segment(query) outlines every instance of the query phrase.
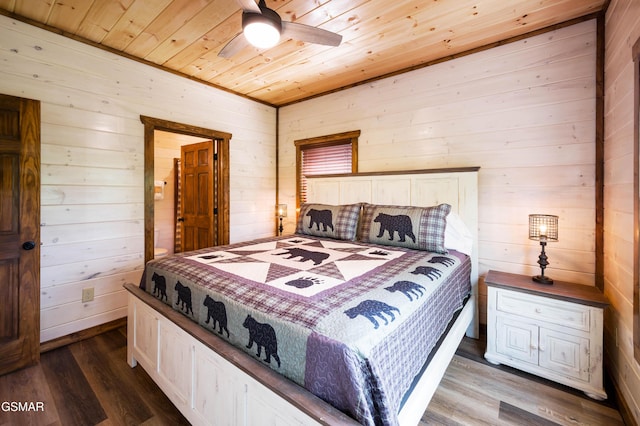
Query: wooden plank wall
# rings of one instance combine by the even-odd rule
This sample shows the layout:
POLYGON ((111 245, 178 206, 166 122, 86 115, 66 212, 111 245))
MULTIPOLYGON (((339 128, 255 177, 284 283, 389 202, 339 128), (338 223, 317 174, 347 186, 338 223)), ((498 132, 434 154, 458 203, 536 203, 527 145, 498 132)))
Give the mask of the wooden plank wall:
MULTIPOLYGON (((281 202, 295 206, 295 140, 361 129, 359 141, 359 172, 468 166, 479 166, 479 271, 482 277, 489 269, 528 274, 539 274, 538 259, 540 244, 528 239, 528 215, 533 212, 559 215, 559 242, 549 244, 547 250, 551 264, 546 273, 553 278, 594 285, 595 257, 594 237, 595 223, 595 98, 596 22, 589 21, 351 89, 281 108, 279 122, 279 165, 281 202)), ((486 288, 480 284, 481 321, 486 321, 486 288)), ((294 217, 288 217, 285 224, 289 232, 294 229, 294 217)))
POLYGON ((633 192, 634 170, 634 71, 632 55, 632 47, 640 37, 640 2, 633 0, 613 0, 608 8, 605 21, 605 130, 604 197, 605 201, 604 218, 604 266, 605 294, 612 305, 605 312, 605 358, 608 362, 608 368, 623 395, 627 411, 634 419, 636 424, 640 424, 640 364, 634 359, 633 340, 633 276, 634 196, 633 192))
POLYGON ((275 109, 126 59, 5 17, 0 15, 0 93, 40 100, 42 104, 42 203, 41 342, 126 316, 127 299, 121 284, 138 281, 143 267, 143 187, 144 129, 139 117, 145 115, 231 133, 231 241, 237 241, 274 234, 275 170, 275 109), (81 303, 82 288, 95 288, 95 300, 88 303, 81 303))

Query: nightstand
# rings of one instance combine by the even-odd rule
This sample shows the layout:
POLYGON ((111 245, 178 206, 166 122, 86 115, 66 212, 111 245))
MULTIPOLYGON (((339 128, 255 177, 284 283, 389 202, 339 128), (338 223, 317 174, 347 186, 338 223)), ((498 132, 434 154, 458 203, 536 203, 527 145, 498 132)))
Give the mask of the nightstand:
POLYGON ((608 303, 603 294, 595 287, 558 281, 551 285, 538 284, 528 276, 493 271, 489 271, 485 279, 488 290, 487 333, 487 345, 485 359, 494 364, 504 364, 583 391, 589 397, 600 400, 608 398, 603 386, 603 312, 608 303))

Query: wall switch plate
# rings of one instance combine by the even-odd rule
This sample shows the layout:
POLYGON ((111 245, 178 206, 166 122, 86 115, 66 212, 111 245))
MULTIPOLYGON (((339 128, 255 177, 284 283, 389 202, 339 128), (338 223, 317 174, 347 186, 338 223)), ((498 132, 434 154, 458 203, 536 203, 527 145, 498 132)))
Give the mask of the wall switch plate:
POLYGON ((82 301, 83 303, 93 301, 94 297, 94 288, 92 287, 90 288, 86 288, 82 289, 82 301))

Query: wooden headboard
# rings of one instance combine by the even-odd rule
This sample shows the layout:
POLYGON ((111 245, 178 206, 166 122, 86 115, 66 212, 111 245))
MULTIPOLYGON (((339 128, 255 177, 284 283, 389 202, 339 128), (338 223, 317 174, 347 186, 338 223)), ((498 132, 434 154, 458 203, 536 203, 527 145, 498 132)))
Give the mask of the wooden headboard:
MULTIPOLYGON (((473 250, 471 255, 472 267, 472 280, 473 294, 477 304, 478 264, 478 167, 431 169, 424 170, 327 175, 308 177, 307 198, 310 202, 336 205, 363 202, 378 204, 426 207, 448 202, 452 207, 452 211, 460 216, 473 235, 473 250)), ((467 334, 477 338, 479 322, 478 315, 467 334)))

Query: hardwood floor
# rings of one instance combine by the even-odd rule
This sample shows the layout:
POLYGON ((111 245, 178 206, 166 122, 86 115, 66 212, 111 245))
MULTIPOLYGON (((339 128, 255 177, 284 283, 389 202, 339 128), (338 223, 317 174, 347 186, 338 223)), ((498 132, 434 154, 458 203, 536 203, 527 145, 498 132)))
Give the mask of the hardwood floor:
POLYGON ((606 389, 610 399, 603 401, 597 401, 588 397, 582 392, 520 371, 506 366, 494 366, 483 359, 486 343, 486 336, 482 335, 479 340, 465 338, 458 349, 444 376, 421 421, 421 425, 497 425, 532 426, 563 425, 604 425, 611 426, 624 424, 615 402, 611 398, 614 390, 606 389))
MULTIPOLYGON (((61 425, 65 426, 112 425, 187 425, 188 423, 140 367, 132 369, 126 364, 126 328, 123 327, 43 354, 39 365, 0 377, 0 425, 61 425), (33 411, 10 411, 7 402, 32 402, 33 411)), ((484 350, 483 342, 465 338, 445 375, 420 424, 425 425, 603 425, 612 426, 624 424, 613 401, 598 402, 586 397, 582 393, 506 367, 495 367, 485 362, 482 357, 484 350)))
POLYGON ((7 411, 0 406, 0 425, 32 425, 36 426, 53 425, 71 426, 108 425, 185 425, 189 424, 140 367, 130 368, 126 362, 126 328, 123 327, 43 354, 39 365, 25 369, 0 377, 0 403, 5 401, 28 402, 44 402, 44 411, 7 411))

